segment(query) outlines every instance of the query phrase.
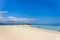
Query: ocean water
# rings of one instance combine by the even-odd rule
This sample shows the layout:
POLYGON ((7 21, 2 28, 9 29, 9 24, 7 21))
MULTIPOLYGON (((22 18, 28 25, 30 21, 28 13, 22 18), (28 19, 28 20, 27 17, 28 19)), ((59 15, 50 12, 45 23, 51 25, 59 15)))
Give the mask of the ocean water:
POLYGON ((60 25, 32 25, 33 27, 45 29, 52 30, 60 30, 60 25))

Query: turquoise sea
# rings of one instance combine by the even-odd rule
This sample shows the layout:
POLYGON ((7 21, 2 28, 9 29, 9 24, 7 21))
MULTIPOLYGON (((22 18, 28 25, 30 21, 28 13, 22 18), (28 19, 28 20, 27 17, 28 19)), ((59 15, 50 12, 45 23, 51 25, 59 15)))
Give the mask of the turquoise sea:
POLYGON ((45 29, 52 30, 60 30, 60 25, 32 25, 33 27, 45 29))

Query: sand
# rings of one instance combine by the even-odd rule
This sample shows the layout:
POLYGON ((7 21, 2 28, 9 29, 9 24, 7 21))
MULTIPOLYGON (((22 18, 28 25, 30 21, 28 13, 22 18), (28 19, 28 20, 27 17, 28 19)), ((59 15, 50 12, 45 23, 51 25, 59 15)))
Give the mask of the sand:
POLYGON ((13 26, 1 26, 0 29, 0 40, 60 40, 60 32, 49 30, 36 28, 32 27, 28 25, 17 25, 13 26))

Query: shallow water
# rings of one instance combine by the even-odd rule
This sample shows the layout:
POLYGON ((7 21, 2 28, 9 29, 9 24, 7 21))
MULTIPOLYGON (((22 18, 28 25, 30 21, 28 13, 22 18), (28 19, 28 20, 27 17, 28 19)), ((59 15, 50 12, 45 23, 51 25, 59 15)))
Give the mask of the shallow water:
POLYGON ((51 30, 60 30, 60 25, 32 25, 33 27, 40 28, 51 30))

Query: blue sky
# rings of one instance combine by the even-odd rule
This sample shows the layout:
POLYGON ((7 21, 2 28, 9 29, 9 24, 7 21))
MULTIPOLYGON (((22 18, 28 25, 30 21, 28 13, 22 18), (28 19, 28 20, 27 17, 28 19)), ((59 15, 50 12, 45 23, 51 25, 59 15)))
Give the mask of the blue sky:
POLYGON ((19 17, 26 18, 33 18, 37 20, 36 22, 38 23, 41 22, 54 23, 60 23, 60 1, 58 0, 0 0, 0 10, 7 11, 9 12, 3 16, 6 16, 4 17, 11 16, 19 17))

